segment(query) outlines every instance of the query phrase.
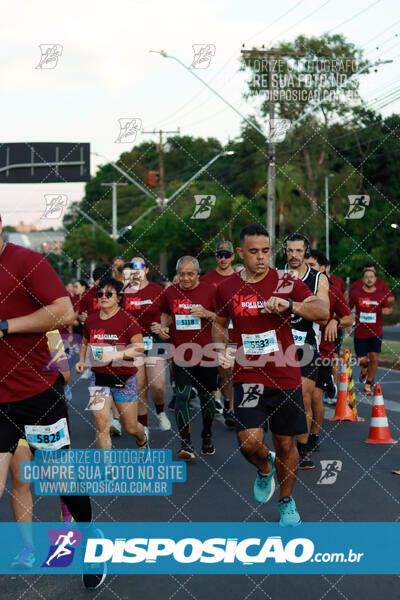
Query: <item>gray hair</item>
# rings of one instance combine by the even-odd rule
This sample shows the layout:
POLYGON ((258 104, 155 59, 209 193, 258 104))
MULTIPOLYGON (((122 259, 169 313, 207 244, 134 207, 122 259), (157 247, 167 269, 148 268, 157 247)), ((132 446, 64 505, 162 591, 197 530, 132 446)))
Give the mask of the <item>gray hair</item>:
POLYGON ((176 264, 176 270, 178 273, 179 268, 182 264, 189 263, 193 263, 198 272, 200 268, 198 260, 194 257, 189 255, 186 255, 179 258, 176 264))

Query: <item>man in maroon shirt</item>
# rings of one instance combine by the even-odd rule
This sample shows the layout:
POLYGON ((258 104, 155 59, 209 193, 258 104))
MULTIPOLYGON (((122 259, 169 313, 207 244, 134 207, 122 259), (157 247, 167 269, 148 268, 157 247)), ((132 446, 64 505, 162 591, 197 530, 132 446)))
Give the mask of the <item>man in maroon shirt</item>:
POLYGON ((236 249, 246 268, 242 272, 234 275, 218 286, 216 296, 217 314, 213 327, 214 342, 220 345, 219 359, 222 366, 230 366, 229 356, 221 350, 227 339, 227 328, 230 318, 233 322, 233 337, 238 347, 233 374, 235 415, 240 450, 247 460, 258 468, 258 473, 254 486, 254 497, 259 502, 268 502, 275 489, 274 473, 276 468, 280 485, 279 507, 282 526, 295 526, 301 522, 294 500, 291 496, 299 460, 299 456, 295 443, 295 436, 308 432, 301 389, 301 375, 291 329, 291 313, 313 321, 326 320, 330 314, 324 301, 315 297, 303 282, 287 273, 269 267, 271 246, 268 232, 262 225, 254 224, 243 228, 240 235, 240 246, 236 249), (264 431, 268 418, 276 451, 276 459, 264 442, 264 431))
POLYGON ((173 372, 176 389, 175 415, 178 429, 181 439, 181 449, 177 456, 187 461, 195 457, 190 435, 191 425, 190 400, 192 387, 196 388, 200 400, 203 426, 202 433, 202 455, 213 455, 215 450, 212 440, 212 425, 215 413, 215 405, 213 393, 217 387, 217 359, 212 347, 211 324, 215 316, 215 295, 214 288, 207 284, 199 281, 199 264, 196 258, 189 256, 182 256, 176 264, 178 283, 165 289, 160 299, 161 325, 160 338, 171 339, 173 346, 173 372))
MULTIPOLYGON (((375 288, 379 291, 384 293, 389 305, 392 306, 395 300, 393 293, 385 281, 377 277, 376 276, 375 288)), ((364 280, 363 278, 354 282, 350 287, 349 296, 356 290, 361 290, 364 284, 364 280)), ((371 270, 376 274, 376 265, 372 262, 368 262, 363 265, 363 275, 366 270, 371 270)))
POLYGON ((354 341, 355 351, 362 369, 360 376, 360 380, 364 383, 364 392, 368 395, 372 395, 371 384, 372 386, 378 365, 378 356, 381 351, 383 327, 383 314, 389 315, 392 311, 388 298, 388 294, 376 285, 377 279, 374 270, 370 269, 365 269, 363 277, 363 284, 361 288, 356 287, 350 290, 350 300, 349 298, 350 309, 356 308, 356 325, 354 335, 354 341))
MULTIPOLYGON (((0 496, 3 491, 12 457, 20 438, 27 439, 32 449, 50 450, 69 447, 68 411, 64 395, 62 376, 59 372, 44 369, 51 356, 45 332, 73 324, 74 317, 73 307, 63 284, 46 258, 41 254, 11 243, 4 244, 1 238, 2 225, 0 216, 0 278, 1 284, 0 307, 0 380, 1 384, 0 403, 0 496), (40 435, 40 430, 46 430, 46 436, 40 435)), ((88 496, 63 496, 62 499, 76 521, 91 522, 91 505, 88 496)), ((104 581, 105 573, 98 573, 100 566, 95 571, 84 574, 84 585, 89 589, 95 589, 104 581)))

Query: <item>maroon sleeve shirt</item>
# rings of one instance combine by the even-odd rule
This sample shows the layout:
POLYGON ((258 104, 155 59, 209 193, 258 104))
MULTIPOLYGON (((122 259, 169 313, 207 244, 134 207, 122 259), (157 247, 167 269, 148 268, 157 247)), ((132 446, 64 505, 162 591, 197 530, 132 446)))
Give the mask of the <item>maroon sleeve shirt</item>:
POLYGON ((150 333, 150 327, 153 322, 160 323, 160 314, 161 316, 160 306, 161 298, 163 294, 164 290, 160 285, 150 282, 146 286, 146 287, 136 292, 132 292, 128 291, 124 292, 123 303, 125 310, 132 314, 140 326, 143 335, 150 333))

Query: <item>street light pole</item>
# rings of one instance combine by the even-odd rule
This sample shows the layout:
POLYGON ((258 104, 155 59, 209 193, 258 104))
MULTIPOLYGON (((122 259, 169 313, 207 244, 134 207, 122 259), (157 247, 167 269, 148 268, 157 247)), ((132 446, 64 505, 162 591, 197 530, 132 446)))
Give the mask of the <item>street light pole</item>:
POLYGON ((112 236, 115 241, 117 240, 117 230, 118 232, 117 225, 117 186, 124 186, 129 185, 126 183, 113 182, 111 183, 101 183, 102 186, 112 186, 112 236))
POLYGON ((329 191, 328 182, 329 178, 333 177, 333 173, 325 176, 325 221, 326 243, 326 256, 329 261, 330 257, 330 253, 329 236, 329 191))

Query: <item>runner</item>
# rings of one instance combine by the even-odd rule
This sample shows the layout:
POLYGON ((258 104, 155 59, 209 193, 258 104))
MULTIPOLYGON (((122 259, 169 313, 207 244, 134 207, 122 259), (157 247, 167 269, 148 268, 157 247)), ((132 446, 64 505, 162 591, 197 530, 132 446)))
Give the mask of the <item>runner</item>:
MULTIPOLYGON (((318 367, 317 358, 319 357, 317 337, 319 333, 319 324, 306 319, 299 315, 293 314, 292 319, 292 332, 299 359, 301 363, 302 391, 307 420, 307 428, 308 432, 298 436, 297 445, 300 457, 299 468, 305 470, 311 469, 315 467, 307 452, 308 434, 311 428, 312 416, 312 397, 318 373, 318 367)), ((312 293, 325 303, 327 312, 329 308, 329 284, 326 276, 308 266, 306 260, 310 255, 311 250, 308 239, 300 233, 293 233, 284 240, 283 247, 283 253, 287 263, 284 269, 305 283, 312 293)))
POLYGON ((160 303, 162 328, 160 334, 161 339, 171 339, 174 346, 172 367, 176 389, 175 413, 178 430, 181 440, 181 448, 178 454, 178 459, 191 460, 195 456, 191 438, 191 417, 190 404, 191 388, 195 387, 200 400, 203 426, 202 435, 202 455, 213 455, 215 451, 212 439, 212 428, 215 412, 215 406, 213 393, 217 387, 217 363, 210 354, 204 352, 204 348, 212 344, 211 331, 211 324, 215 316, 215 297, 214 288, 205 283, 199 281, 199 264, 196 258, 189 256, 183 256, 178 261, 176 266, 178 282, 164 290, 160 303))
MULTIPOLYGON (((375 286, 378 291, 383 293, 385 299, 387 299, 389 306, 392 306, 395 300, 393 293, 384 280, 376 277, 376 281, 375 286)), ((354 282, 350 287, 349 294, 349 299, 351 294, 362 289, 364 285, 364 280, 363 278, 354 282)), ((363 273, 367 270, 372 270, 376 274, 376 264, 372 262, 368 262, 364 264, 362 269, 363 273)))
MULTIPOLYGON (((231 276, 235 272, 231 265, 235 257, 232 242, 222 240, 217 243, 215 255, 217 262, 217 268, 201 277, 201 281, 216 287, 227 277, 231 276)), ((224 397, 223 413, 225 424, 228 428, 235 428, 235 423, 233 413, 233 398, 232 371, 228 369, 223 369, 220 365, 218 368, 218 377, 221 390, 224 397)), ((218 411, 219 400, 216 400, 216 406, 218 411)))
POLYGON ((374 269, 365 269, 363 276, 363 285, 360 289, 354 286, 350 291, 350 300, 349 298, 350 309, 356 308, 356 324, 354 334, 354 345, 359 364, 362 368, 360 376, 360 380, 364 385, 363 389, 366 395, 372 395, 373 393, 371 389, 378 365, 378 356, 381 351, 383 330, 383 314, 388 315, 392 313, 392 309, 390 305, 387 291, 383 291, 382 286, 378 289, 376 285, 377 279, 374 269))
POLYGON ((82 373, 87 366, 89 346, 94 360, 89 388, 92 410, 96 427, 96 447, 100 449, 108 449, 112 447, 110 435, 110 411, 113 400, 121 416, 122 423, 126 432, 135 437, 139 448, 148 448, 147 440, 143 427, 137 420, 137 403, 138 395, 136 374, 137 370, 133 362, 134 357, 143 352, 143 339, 140 327, 132 316, 121 307, 123 283, 112 278, 103 281, 97 292, 101 310, 89 316, 85 322, 79 362, 75 365, 78 374, 82 373))
POLYGON ((120 256, 118 256, 113 259, 112 264, 112 268, 113 278, 114 278, 123 283, 124 283, 123 269, 125 262, 126 262, 124 258, 120 256))
POLYGON ((299 458, 295 443, 295 436, 308 432, 301 389, 301 376, 291 331, 291 313, 311 321, 328 319, 328 311, 324 302, 312 295, 310 289, 301 281, 284 272, 269 267, 271 246, 267 230, 262 225, 252 224, 241 230, 240 237, 240 246, 237 251, 246 268, 241 273, 235 274, 219 285, 216 293, 217 315, 213 329, 213 339, 219 346, 219 360, 221 365, 229 367, 233 361, 228 354, 220 349, 226 344, 229 319, 233 320, 233 335, 238 347, 233 371, 235 414, 239 445, 242 453, 247 460, 258 468, 258 473, 254 486, 254 497, 259 502, 268 502, 275 489, 274 473, 276 469, 280 486, 278 506, 281 516, 281 526, 295 526, 301 522, 292 494, 299 458), (264 431, 268 418, 276 453, 276 459, 264 442, 264 431))
MULTIPOLYGON (((335 343, 338 337, 338 332, 347 327, 351 327, 353 321, 353 317, 343 295, 331 281, 331 277, 329 277, 329 300, 330 306, 328 323, 321 328, 321 338, 319 346, 320 356, 316 383, 312 396, 312 420, 311 429, 308 440, 308 452, 312 452, 319 449, 319 434, 323 422, 324 414, 323 393, 331 383, 332 379, 332 367, 335 359, 334 355, 335 343)), ((323 273, 326 273, 327 259, 320 251, 312 249, 309 258, 305 260, 310 267, 323 273)))
MULTIPOLYGON (((334 342, 334 358, 332 366, 333 383, 332 390, 330 385, 328 385, 328 398, 332 396, 332 403, 334 403, 337 395, 337 386, 339 375, 339 359, 341 352, 341 346, 344 333, 344 329, 338 327, 338 335, 334 342)), ((330 275, 330 262, 326 259, 327 263, 325 272, 333 286, 342 294, 347 304, 348 304, 348 291, 342 278, 336 275, 330 275)))
MULTIPOLYGON (((0 379, 2 383, 2 391, 0 399, 0 495, 2 495, 13 454, 16 450, 20 438, 29 438, 31 448, 52 449, 59 445, 56 441, 40 442, 36 439, 37 428, 50 428, 50 432, 60 432, 61 447, 68 448, 70 439, 68 421, 68 411, 64 396, 62 376, 58 372, 42 371, 49 359, 49 350, 45 332, 72 324, 74 315, 71 302, 62 283, 46 258, 37 252, 9 243, 4 244, 1 238, 2 224, 0 216, 0 276, 2 283, 2 293, 0 299, 0 314, 2 319, 0 325, 0 379)), ((91 522, 92 516, 90 499, 86 496, 62 496, 63 500, 76 521, 82 523, 80 527, 85 534, 92 533, 89 527, 82 524, 91 522)), ((103 583, 105 576, 105 565, 87 565, 82 578, 86 589, 96 589, 103 583)))
POLYGON ((160 298, 164 291, 162 287, 148 281, 147 276, 149 271, 146 260, 143 256, 135 256, 130 264, 131 268, 131 273, 124 290, 123 305, 126 311, 130 312, 139 324, 143 336, 145 351, 143 356, 136 358, 135 363, 138 370, 137 374, 139 395, 138 420, 144 426, 148 437, 148 406, 147 393, 148 389, 154 403, 159 427, 161 431, 167 431, 171 429, 171 424, 164 410, 165 396, 165 380, 166 358, 162 355, 158 355, 158 346, 165 343, 159 337, 161 325, 161 315, 159 306, 160 298))

